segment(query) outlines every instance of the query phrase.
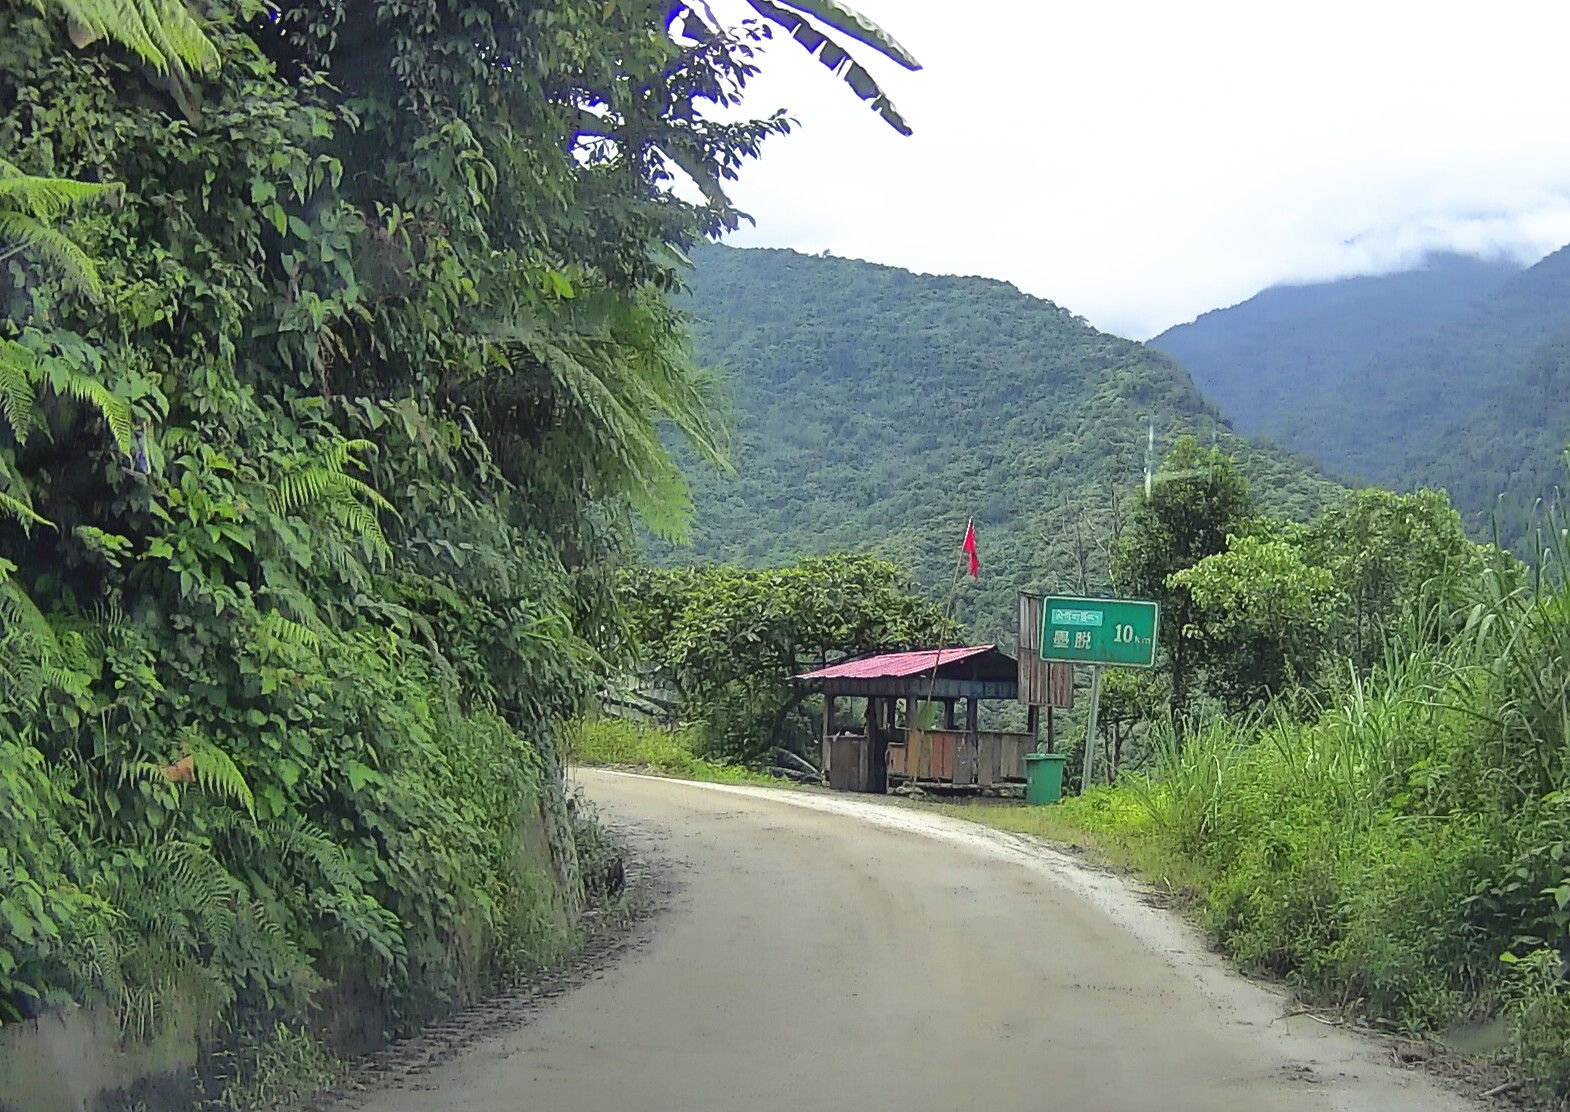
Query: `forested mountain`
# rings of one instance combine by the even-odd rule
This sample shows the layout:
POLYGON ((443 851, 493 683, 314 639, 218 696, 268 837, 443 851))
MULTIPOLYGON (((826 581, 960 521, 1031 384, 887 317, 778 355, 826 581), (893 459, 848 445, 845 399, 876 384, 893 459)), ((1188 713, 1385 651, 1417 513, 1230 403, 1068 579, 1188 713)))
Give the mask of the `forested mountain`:
POLYGON ((1480 534, 1496 523, 1505 542, 1520 543, 1528 529, 1532 504, 1564 479, 1563 450, 1570 441, 1570 253, 1567 248, 1520 272, 1502 264, 1444 256, 1411 273, 1273 290, 1164 333, 1151 342, 1187 365, 1199 386, 1244 433, 1262 435, 1314 459, 1332 474, 1402 489, 1425 485, 1446 488, 1480 534))
POLYGON ((1347 389, 1358 389, 1358 372, 1371 353, 1408 343, 1448 320, 1519 273, 1521 268, 1511 263, 1448 254, 1429 257, 1421 268, 1394 274, 1355 277, 1320 283, 1272 287, 1239 304, 1205 313, 1192 322, 1171 328, 1148 342, 1183 363, 1204 395, 1220 407, 1238 430, 1287 442, 1303 429, 1299 406, 1341 402, 1347 389))
POLYGON ((1302 517, 1332 488, 1308 466, 1275 449, 1236 438, 1175 362, 1146 346, 1099 332, 1066 310, 992 279, 924 276, 863 262, 777 250, 706 249, 697 256, 689 307, 697 319, 698 355, 728 373, 734 408, 733 476, 694 468, 695 525, 692 550, 660 553, 668 559, 703 557, 761 565, 808 553, 868 549, 900 560, 929 588, 946 592, 968 515, 975 517, 984 567, 980 583, 963 585, 958 616, 987 636, 1009 636, 1017 589, 1073 589, 1082 550, 1091 586, 1108 582, 1105 543, 1113 526, 1112 495, 1126 503, 1141 478, 1148 422, 1155 422, 1158 454, 1180 434, 1191 433, 1236 454, 1268 507, 1302 517))

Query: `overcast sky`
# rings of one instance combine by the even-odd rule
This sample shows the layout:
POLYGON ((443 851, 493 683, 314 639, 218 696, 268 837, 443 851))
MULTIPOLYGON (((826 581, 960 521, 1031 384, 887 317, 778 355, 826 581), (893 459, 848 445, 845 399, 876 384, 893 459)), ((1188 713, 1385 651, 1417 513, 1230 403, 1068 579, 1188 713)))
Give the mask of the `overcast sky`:
POLYGON ((889 29, 925 66, 919 74, 867 61, 917 132, 910 140, 895 134, 792 41, 776 41, 750 99, 756 111, 786 106, 803 126, 789 137, 773 140, 733 194, 758 222, 730 242, 822 251, 928 271, 998 277, 1079 313, 1101 328, 1139 339, 1277 283, 1401 269, 1432 248, 1506 254, 1531 262, 1570 240, 1570 88, 1564 78, 1570 4, 1345 2, 1302 3, 1098 0, 853 0, 853 5, 889 29))

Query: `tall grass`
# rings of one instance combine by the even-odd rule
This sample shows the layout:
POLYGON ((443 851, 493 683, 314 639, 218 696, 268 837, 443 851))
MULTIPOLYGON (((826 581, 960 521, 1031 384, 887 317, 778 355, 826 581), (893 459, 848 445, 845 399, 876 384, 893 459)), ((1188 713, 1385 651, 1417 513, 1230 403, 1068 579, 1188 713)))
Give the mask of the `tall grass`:
POLYGON ((587 765, 617 766, 681 778, 707 781, 776 784, 784 781, 740 765, 716 761, 699 755, 697 738, 691 730, 669 728, 617 718, 582 718, 568 732, 566 756, 569 762, 587 765))
POLYGON ((1500 1014, 1513 1019, 1515 1056, 1523 1072, 1562 1093, 1570 1089, 1570 1044, 1542 1033, 1570 1031, 1570 997, 1561 973, 1570 961, 1570 615, 1565 534, 1556 528, 1536 570, 1500 566, 1480 579, 1462 611, 1419 610, 1391 640, 1370 676, 1348 672, 1305 714, 1273 709, 1243 720, 1216 715, 1191 723, 1181 741, 1169 731, 1158 738, 1157 755, 1141 776, 1127 776, 1096 815, 1117 817, 1132 832, 1196 863, 1205 888, 1202 914, 1222 946, 1245 965, 1291 979, 1307 997, 1396 1028, 1420 1032, 1500 1014), (1435 628, 1453 632, 1436 646, 1435 628))

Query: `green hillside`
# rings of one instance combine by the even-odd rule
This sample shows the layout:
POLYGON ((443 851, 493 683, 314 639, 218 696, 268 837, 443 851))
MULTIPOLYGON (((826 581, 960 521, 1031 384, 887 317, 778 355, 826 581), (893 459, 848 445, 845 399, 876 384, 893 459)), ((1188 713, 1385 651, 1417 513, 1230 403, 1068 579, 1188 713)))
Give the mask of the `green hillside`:
POLYGON ((1456 400, 1451 420, 1424 427, 1421 401, 1413 401, 1393 414, 1393 422, 1406 421, 1423 430, 1406 456, 1387 470, 1387 484, 1443 486, 1481 534, 1496 527, 1502 540, 1526 553, 1539 545, 1532 535, 1540 501, 1552 501, 1567 477, 1565 452, 1570 443, 1570 247, 1554 253, 1506 285, 1464 319, 1436 335, 1416 359, 1391 364, 1396 373, 1408 368, 1429 369, 1437 386, 1456 400))
POLYGON ((1146 346, 1099 332, 1068 311, 995 280, 920 275, 863 262, 777 250, 713 248, 699 254, 688 308, 695 314, 699 357, 727 372, 734 402, 733 476, 692 468, 696 517, 691 549, 656 553, 666 560, 706 558, 758 565, 831 550, 870 550, 909 566, 928 590, 946 591, 967 517, 976 519, 984 570, 980 582, 964 584, 957 615, 985 636, 1010 637, 1017 589, 1072 589, 1077 578, 1073 518, 1082 512, 1091 586, 1105 587, 1113 492, 1126 504, 1142 475, 1148 421, 1155 421, 1158 453, 1179 434, 1191 433, 1238 455, 1267 508, 1306 517, 1333 487, 1306 463, 1233 435, 1176 362, 1146 346))
POLYGON ((1522 545, 1535 500, 1549 496, 1565 474, 1563 452, 1570 439, 1570 248, 1517 273, 1502 264, 1444 258, 1408 274, 1270 290, 1243 304, 1204 315, 1151 341, 1189 366, 1202 389, 1246 432, 1260 434, 1314 459, 1332 474, 1401 490, 1424 485, 1446 488, 1480 536, 1496 527, 1505 543, 1522 545))
POLYGON ((1400 273, 1345 278, 1326 282, 1271 287, 1235 306, 1214 310, 1156 336, 1149 344, 1174 357, 1188 370, 1202 393, 1223 411, 1241 433, 1264 436, 1310 454, 1323 453, 1358 430, 1356 410, 1344 401, 1362 391, 1369 359, 1376 352, 1393 351, 1422 338, 1498 288, 1523 269, 1512 263, 1442 253, 1428 258, 1421 267, 1400 273), (1327 405, 1332 409, 1332 427, 1303 420, 1304 408, 1327 405), (1350 427, 1344 433, 1334 419, 1350 427))

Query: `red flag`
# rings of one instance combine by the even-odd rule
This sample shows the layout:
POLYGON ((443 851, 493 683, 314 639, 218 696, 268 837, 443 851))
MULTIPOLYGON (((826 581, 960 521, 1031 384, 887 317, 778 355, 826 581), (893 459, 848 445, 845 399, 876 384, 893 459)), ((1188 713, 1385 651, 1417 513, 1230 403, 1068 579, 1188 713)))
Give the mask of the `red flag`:
POLYGON ((969 556, 969 572, 972 577, 979 577, 981 565, 978 553, 976 536, 972 518, 967 523, 967 527, 961 551, 969 556))

